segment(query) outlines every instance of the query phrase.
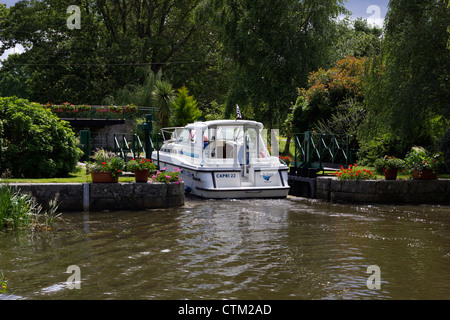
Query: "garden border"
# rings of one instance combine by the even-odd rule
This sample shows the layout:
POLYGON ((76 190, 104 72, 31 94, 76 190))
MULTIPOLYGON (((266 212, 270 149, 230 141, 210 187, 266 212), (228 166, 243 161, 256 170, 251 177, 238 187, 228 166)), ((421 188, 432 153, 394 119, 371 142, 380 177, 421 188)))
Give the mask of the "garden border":
POLYGON ((317 177, 316 182, 316 199, 341 203, 392 204, 419 204, 450 205, 450 179, 426 180, 339 180, 333 177, 317 177))
POLYGON ((7 183, 10 187, 23 193, 30 194, 36 198, 37 202, 45 208, 48 206, 49 201, 54 199, 57 193, 59 196, 59 204, 58 211, 62 212, 93 211, 93 212, 107 210, 115 211, 122 210, 140 210, 164 208, 179 207, 184 205, 185 201, 185 192, 184 183, 73 183, 7 183))

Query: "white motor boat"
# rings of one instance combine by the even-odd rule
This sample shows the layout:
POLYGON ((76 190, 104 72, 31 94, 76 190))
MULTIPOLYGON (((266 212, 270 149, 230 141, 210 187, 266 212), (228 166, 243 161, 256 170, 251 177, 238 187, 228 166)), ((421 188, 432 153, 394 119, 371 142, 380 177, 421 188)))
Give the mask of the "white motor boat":
POLYGON ((259 122, 244 120, 215 120, 217 121, 197 122, 182 128, 168 128, 162 129, 164 140, 161 150, 152 152, 153 162, 170 171, 179 169, 187 192, 201 197, 218 199, 227 198, 286 198, 289 192, 288 177, 288 168, 286 164, 281 163, 279 158, 270 155, 264 142, 263 125, 259 122))

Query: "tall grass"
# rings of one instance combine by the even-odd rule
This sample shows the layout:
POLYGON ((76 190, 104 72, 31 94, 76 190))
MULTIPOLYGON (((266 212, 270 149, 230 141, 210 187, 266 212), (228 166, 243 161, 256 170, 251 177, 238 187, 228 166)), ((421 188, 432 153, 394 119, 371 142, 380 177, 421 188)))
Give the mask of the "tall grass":
POLYGON ((43 211, 42 206, 38 204, 35 198, 30 195, 20 193, 20 191, 15 191, 7 184, 0 186, 0 230, 9 229, 21 229, 25 228, 38 229, 48 229, 54 221, 61 214, 57 214, 58 202, 58 194, 54 200, 50 201, 47 211, 43 211))

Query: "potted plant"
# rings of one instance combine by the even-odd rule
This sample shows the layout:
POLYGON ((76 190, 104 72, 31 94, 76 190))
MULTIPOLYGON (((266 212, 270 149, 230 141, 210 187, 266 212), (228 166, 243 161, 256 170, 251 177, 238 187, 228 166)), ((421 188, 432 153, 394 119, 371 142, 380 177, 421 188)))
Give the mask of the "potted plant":
POLYGON ((128 112, 133 112, 133 113, 138 111, 138 107, 133 104, 128 104, 130 105, 125 106, 125 111, 128 112))
POLYGON ((120 175, 121 175, 124 168, 125 163, 123 159, 103 149, 99 149, 93 156, 94 162, 87 162, 87 169, 90 173, 92 178, 92 183, 117 183, 120 175))
POLYGON ((405 159, 406 164, 412 172, 413 179, 420 180, 433 180, 438 178, 438 174, 439 168, 442 163, 442 154, 438 153, 431 155, 428 151, 421 147, 413 147, 407 155, 405 159))
POLYGON ((152 163, 150 159, 145 159, 141 158, 135 159, 134 158, 128 162, 126 166, 128 171, 134 172, 135 176, 135 181, 138 182, 145 182, 145 184, 148 180, 149 174, 156 171, 156 166, 152 163))
POLYGON ((405 166, 405 161, 401 159, 399 159, 395 157, 385 156, 384 158, 378 159, 374 163, 376 171, 380 174, 384 174, 386 180, 396 180, 397 178, 398 171, 399 169, 403 169, 405 166))

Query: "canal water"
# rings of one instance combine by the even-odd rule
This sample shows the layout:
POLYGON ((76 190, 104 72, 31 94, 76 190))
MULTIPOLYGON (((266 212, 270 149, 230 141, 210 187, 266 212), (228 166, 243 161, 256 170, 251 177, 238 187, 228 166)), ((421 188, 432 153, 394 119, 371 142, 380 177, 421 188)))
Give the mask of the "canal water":
POLYGON ((295 198, 279 200, 207 200, 188 198, 183 208, 134 212, 65 213, 50 232, 0 232, 0 270, 7 279, 7 293, 0 295, 0 299, 251 299, 276 300, 350 299, 450 299, 450 207, 426 206, 388 206, 342 205, 295 198))

